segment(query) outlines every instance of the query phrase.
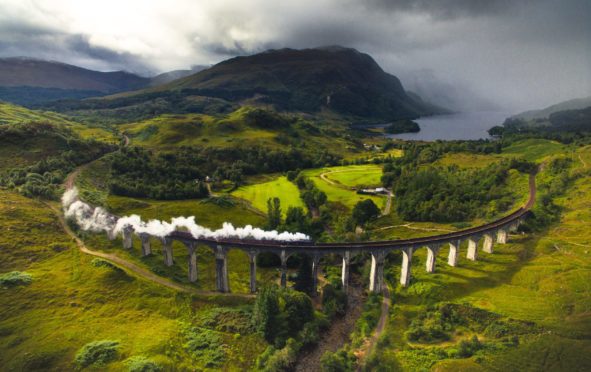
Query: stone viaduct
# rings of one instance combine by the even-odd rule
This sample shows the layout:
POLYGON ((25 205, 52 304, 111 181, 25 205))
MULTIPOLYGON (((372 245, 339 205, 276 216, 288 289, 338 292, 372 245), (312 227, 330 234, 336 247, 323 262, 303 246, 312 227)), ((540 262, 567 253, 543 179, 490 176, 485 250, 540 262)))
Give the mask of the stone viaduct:
MULTIPOLYGON (((281 285, 285 287, 287 283, 287 261, 290 256, 296 254, 303 254, 311 257, 314 294, 317 287, 319 262, 323 256, 333 254, 342 257, 342 283, 344 290, 348 288, 350 259, 357 254, 366 253, 371 255, 371 266, 369 291, 374 292, 381 292, 384 286, 384 266, 388 253, 399 250, 402 254, 400 282, 403 287, 410 284, 413 253, 422 248, 427 248, 426 272, 435 272, 438 253, 444 245, 449 245, 448 265, 457 266, 460 253, 460 244, 464 241, 468 242, 466 255, 467 259, 474 261, 478 260, 480 242, 482 241, 482 251, 492 255, 494 245, 507 243, 509 232, 514 231, 528 214, 535 201, 535 175, 531 175, 529 181, 529 198, 526 204, 514 212, 500 219, 480 226, 445 234, 412 239, 350 243, 283 242, 267 240, 197 239, 187 232, 177 231, 163 238, 156 238, 146 234, 139 234, 143 255, 151 255, 151 239, 161 240, 165 265, 173 266, 172 241, 179 241, 188 248, 188 277, 191 282, 197 281, 197 267, 196 248, 199 243, 211 248, 215 255, 216 267, 216 290, 225 293, 229 292, 227 252, 232 249, 240 249, 248 255, 250 263, 250 292, 256 292, 256 257, 262 253, 273 253, 281 258, 281 285)), ((132 248, 133 229, 128 228, 123 230, 123 245, 127 250, 132 248)))

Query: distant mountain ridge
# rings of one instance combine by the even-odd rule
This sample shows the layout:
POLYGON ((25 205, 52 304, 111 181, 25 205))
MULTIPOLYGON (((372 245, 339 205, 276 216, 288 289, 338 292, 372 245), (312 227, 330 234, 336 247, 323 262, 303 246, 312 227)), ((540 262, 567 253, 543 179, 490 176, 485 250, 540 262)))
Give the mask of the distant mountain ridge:
POLYGON ((203 71, 158 87, 135 92, 134 95, 162 92, 177 92, 189 95, 211 96, 234 102, 246 100, 275 105, 278 109, 295 111, 316 112, 325 109, 330 109, 339 113, 370 119, 391 120, 416 118, 420 116, 446 112, 446 110, 427 103, 413 95, 406 92, 398 78, 385 72, 370 56, 354 49, 335 46, 330 47, 298 50, 294 49, 269 50, 255 55, 235 57, 219 63, 203 71))
POLYGON ((24 57, 10 57, 8 58, 0 58, 0 99, 17 104, 33 106, 63 99, 80 99, 101 96, 140 89, 167 83, 179 78, 191 75, 208 67, 206 66, 194 66, 190 69, 166 72, 153 77, 144 77, 125 71, 100 72, 60 62, 24 57))
POLYGON ((591 96, 588 97, 580 98, 564 101, 539 110, 534 110, 526 111, 513 116, 509 119, 518 119, 527 120, 544 119, 549 118, 551 114, 556 113, 561 111, 572 110, 577 110, 586 108, 591 106, 591 96))
POLYGON ((148 84, 150 79, 133 74, 125 71, 101 72, 91 70, 59 62, 19 57, 0 59, 0 86, 9 87, 27 86, 32 87, 96 91, 106 93, 142 88, 148 84))

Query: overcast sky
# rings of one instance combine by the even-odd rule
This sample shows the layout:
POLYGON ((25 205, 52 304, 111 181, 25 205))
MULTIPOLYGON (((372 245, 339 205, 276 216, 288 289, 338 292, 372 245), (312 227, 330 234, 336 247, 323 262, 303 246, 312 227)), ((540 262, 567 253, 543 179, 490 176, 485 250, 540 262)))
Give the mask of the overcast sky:
POLYGON ((123 69, 144 74, 188 68, 192 65, 213 64, 233 56, 250 54, 271 48, 300 48, 333 45, 349 46, 372 55, 385 70, 399 77, 406 86, 411 86, 419 79, 438 83, 437 88, 454 87, 512 110, 540 107, 567 99, 591 95, 591 0, 394 0, 295 0, 209 0, 0 0, 0 56, 25 56, 56 60, 103 71, 123 69))

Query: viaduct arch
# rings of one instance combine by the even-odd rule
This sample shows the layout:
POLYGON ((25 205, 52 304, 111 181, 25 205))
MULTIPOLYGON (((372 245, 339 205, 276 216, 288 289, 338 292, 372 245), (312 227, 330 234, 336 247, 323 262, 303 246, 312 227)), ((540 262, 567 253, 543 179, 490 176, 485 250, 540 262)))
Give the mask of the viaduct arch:
MULTIPOLYGON (((400 284, 405 287, 410 284, 413 253, 422 248, 427 248, 426 272, 435 272, 438 252, 445 245, 449 245, 448 265, 456 267, 460 253, 460 244, 464 241, 468 242, 466 258, 475 262, 478 258, 480 241, 482 241, 482 252, 493 254, 494 244, 507 244, 509 232, 517 230, 518 226, 527 216, 535 201, 536 194, 535 175, 531 174, 529 180, 529 198, 525 205, 507 216, 483 225, 450 233, 419 238, 396 240, 347 243, 286 242, 266 240, 215 239, 195 238, 189 232, 176 231, 163 238, 154 237, 144 233, 138 234, 144 256, 152 253, 151 241, 158 239, 161 243, 164 262, 167 266, 173 265, 172 242, 179 241, 188 248, 188 271, 189 281, 194 282, 198 279, 196 249, 198 244, 208 246, 215 253, 216 285, 217 291, 224 293, 230 292, 228 276, 228 264, 227 253, 233 249, 240 249, 248 255, 250 268, 250 292, 256 292, 256 257, 261 253, 273 253, 281 258, 281 284, 284 288, 287 283, 287 259, 294 254, 303 254, 311 257, 314 292, 316 294, 319 262, 322 257, 329 254, 339 255, 342 259, 342 270, 341 277, 343 288, 347 289, 349 281, 349 268, 351 259, 355 254, 366 253, 371 254, 371 266, 369 291, 374 292, 381 292, 384 286, 384 266, 387 255, 394 251, 401 251, 402 257, 400 284)), ((126 227, 123 231, 123 248, 132 249, 133 230, 126 227)))

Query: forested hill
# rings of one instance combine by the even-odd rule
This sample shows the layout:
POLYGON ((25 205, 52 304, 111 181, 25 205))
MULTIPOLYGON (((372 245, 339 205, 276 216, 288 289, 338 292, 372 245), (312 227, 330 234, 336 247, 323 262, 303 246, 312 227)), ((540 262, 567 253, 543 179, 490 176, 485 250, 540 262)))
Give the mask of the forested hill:
MULTIPOLYGON (((200 96, 213 97, 234 103, 271 104, 280 110, 315 113, 327 109, 337 113, 362 118, 382 120, 409 119, 444 111, 421 100, 417 95, 407 94, 397 77, 387 73, 368 55, 349 48, 337 47, 297 50, 291 49, 271 50, 255 55, 229 59, 200 72, 161 86, 105 99, 111 108, 120 101, 136 103, 144 98, 148 100, 157 97, 168 97, 173 93, 177 96, 200 96)), ((96 102, 96 108, 100 107, 100 102, 96 102)))

